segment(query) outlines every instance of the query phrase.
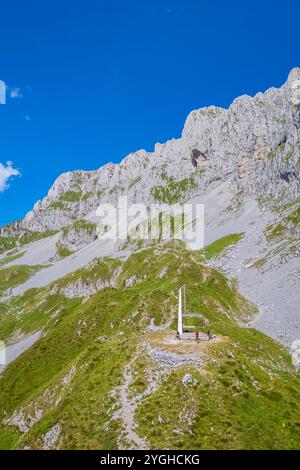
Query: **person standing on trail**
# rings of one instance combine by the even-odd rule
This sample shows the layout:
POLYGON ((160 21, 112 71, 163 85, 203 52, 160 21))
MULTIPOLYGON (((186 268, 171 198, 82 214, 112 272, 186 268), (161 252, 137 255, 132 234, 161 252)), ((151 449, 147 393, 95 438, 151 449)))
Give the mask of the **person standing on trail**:
POLYGON ((176 334, 176 339, 179 340, 180 340, 180 334, 178 330, 176 334))
POLYGON ((199 331, 196 331, 196 340, 198 343, 199 339, 199 331))

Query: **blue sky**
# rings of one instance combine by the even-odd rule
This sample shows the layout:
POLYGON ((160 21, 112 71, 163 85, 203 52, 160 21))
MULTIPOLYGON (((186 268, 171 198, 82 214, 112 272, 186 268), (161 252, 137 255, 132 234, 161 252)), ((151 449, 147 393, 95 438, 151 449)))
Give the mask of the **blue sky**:
POLYGON ((11 168, 18 168, 22 175, 11 177, 8 190, 0 192, 0 225, 22 217, 36 201, 44 196, 57 176, 65 171, 76 169, 95 169, 109 161, 117 162, 132 151, 142 148, 152 150, 155 142, 179 137, 187 114, 193 109, 212 104, 228 107, 235 97, 246 93, 252 95, 271 86, 280 86, 286 79, 290 68, 300 65, 299 32, 300 5, 297 1, 246 1, 146 0, 23 1, 1 2, 0 55, 0 78, 9 86, 7 104, 0 107, 0 177, 11 168), (14 167, 7 167, 6 163, 11 161, 14 167))

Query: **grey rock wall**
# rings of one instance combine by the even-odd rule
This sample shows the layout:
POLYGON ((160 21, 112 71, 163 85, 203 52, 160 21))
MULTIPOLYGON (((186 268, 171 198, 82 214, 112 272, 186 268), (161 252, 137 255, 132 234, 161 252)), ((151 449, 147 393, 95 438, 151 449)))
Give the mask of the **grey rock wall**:
POLYGON ((227 110, 213 106, 192 111, 187 119, 180 139, 173 139, 163 144, 157 143, 152 153, 141 150, 130 154, 118 164, 109 163, 95 171, 79 171, 64 173, 55 182, 44 199, 36 203, 34 207, 17 226, 30 230, 42 231, 64 227, 88 215, 104 202, 115 203, 120 195, 127 195, 130 202, 154 202, 157 195, 155 188, 162 187, 167 191, 178 182, 177 199, 182 201, 196 194, 204 194, 222 182, 228 180, 238 188, 267 202, 275 204, 287 202, 299 197, 300 110, 300 68, 295 68, 290 72, 287 82, 279 89, 272 88, 253 97, 244 95, 236 99, 227 110), (186 187, 183 182, 189 179, 193 182, 186 187), (178 198, 178 191, 183 193, 178 198))

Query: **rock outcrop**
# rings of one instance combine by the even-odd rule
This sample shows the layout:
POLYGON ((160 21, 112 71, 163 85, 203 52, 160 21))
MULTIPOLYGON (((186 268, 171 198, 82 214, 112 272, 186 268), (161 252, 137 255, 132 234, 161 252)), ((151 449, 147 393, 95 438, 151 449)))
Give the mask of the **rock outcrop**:
POLYGON ((66 249, 72 252, 83 248, 91 243, 97 239, 97 228, 96 224, 90 223, 84 220, 78 220, 71 225, 66 227, 61 231, 58 243, 66 249))

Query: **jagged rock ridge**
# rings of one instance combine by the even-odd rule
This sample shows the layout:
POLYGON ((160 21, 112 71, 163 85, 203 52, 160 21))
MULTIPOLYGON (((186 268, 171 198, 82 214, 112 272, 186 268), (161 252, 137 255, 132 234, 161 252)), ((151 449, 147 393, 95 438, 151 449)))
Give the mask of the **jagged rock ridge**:
MULTIPOLYGON (((234 185, 257 197, 284 203, 299 197, 300 110, 300 68, 295 68, 290 72, 287 82, 279 89, 272 88, 253 97, 244 95, 236 99, 228 109, 224 109, 212 106, 191 112, 187 119, 180 139, 174 139, 162 144, 156 144, 154 152, 150 153, 143 150, 130 154, 118 164, 108 164, 95 171, 75 171, 62 174, 56 181, 45 198, 37 202, 34 207, 15 228, 39 231, 58 229, 86 216, 96 208, 100 203, 109 202, 115 203, 120 195, 126 194, 131 201, 148 203, 152 201, 175 202, 181 201, 195 194, 205 194, 223 181, 229 180, 234 185)), ((2 230, 2 234, 11 232, 11 226, 2 230)))

